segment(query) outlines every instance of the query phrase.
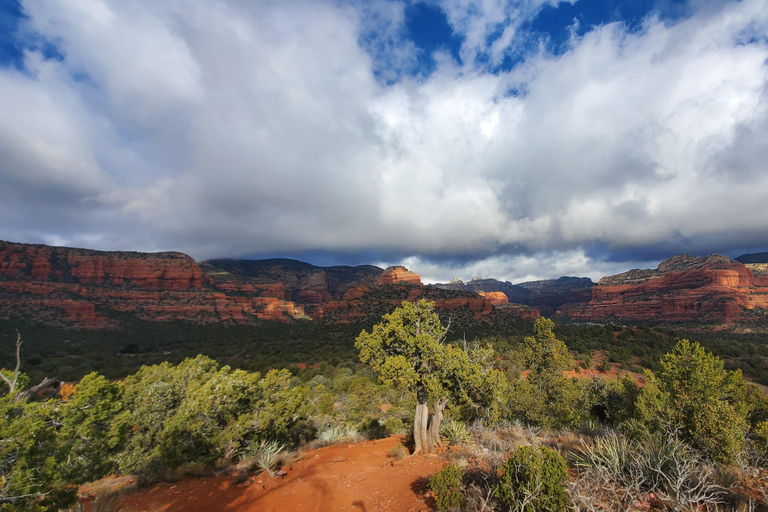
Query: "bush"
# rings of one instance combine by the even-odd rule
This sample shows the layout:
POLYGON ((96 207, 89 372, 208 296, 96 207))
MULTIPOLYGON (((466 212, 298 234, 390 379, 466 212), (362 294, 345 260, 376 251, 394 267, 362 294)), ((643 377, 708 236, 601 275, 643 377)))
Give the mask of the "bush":
POLYGON ((641 494, 652 492, 671 510, 695 510, 699 507, 721 503, 722 490, 713 480, 711 467, 707 465, 697 452, 676 438, 658 433, 647 435, 639 439, 630 439, 612 432, 606 436, 597 438, 593 446, 585 446, 581 452, 572 454, 580 476, 572 488, 572 497, 581 504, 592 502, 596 499, 621 505, 620 509, 628 509, 641 494))
POLYGON ((564 512, 571 507, 565 495, 565 483, 568 479, 566 462, 555 450, 544 446, 535 447, 531 446, 524 446, 516 450, 512 457, 503 465, 497 494, 505 503, 518 512, 532 512, 540 510, 547 510, 553 512, 564 512))
POLYGON ((428 487, 434 494, 438 510, 443 511, 458 509, 464 506, 465 498, 462 489, 461 481, 463 476, 462 470, 454 466, 450 465, 430 476, 428 483, 428 487))
POLYGON ((365 436, 369 439, 381 439, 389 436, 391 434, 382 420, 374 418, 370 418, 362 422, 360 429, 365 436))
POLYGON ((645 385, 639 395, 636 405, 637 415, 652 430, 678 431, 684 441, 718 462, 733 463, 743 447, 745 435, 748 428, 747 418, 750 406, 747 400, 747 388, 739 370, 730 373, 724 369, 724 362, 695 343, 681 339, 672 351, 661 358, 658 370, 654 373, 647 372, 645 385))

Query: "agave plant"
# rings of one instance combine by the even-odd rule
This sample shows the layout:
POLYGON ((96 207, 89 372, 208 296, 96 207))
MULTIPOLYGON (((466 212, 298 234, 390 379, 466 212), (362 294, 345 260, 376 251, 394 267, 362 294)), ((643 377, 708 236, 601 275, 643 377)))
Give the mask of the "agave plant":
POLYGON ((360 431, 354 426, 343 427, 343 426, 334 425, 323 430, 319 433, 318 438, 324 445, 329 445, 347 441, 356 442, 360 437, 360 431))

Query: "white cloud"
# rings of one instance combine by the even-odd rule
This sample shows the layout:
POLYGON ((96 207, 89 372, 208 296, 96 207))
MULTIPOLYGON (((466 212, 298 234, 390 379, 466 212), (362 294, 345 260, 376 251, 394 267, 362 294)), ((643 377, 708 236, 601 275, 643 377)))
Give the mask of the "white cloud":
POLYGON ((629 34, 621 24, 606 25, 572 41, 570 50, 556 57, 541 50, 511 71, 493 75, 475 65, 474 56, 485 52, 495 64, 519 41, 518 28, 548 2, 452 1, 444 4, 450 24, 465 37, 462 67, 445 55, 436 54, 437 70, 419 81, 401 72, 416 64, 413 43, 400 40, 404 7, 398 1, 342 4, 315 0, 246 3, 224 0, 213 2, 85 0, 24 2, 29 28, 57 44, 64 59, 44 59, 38 51, 26 55, 27 73, 0 67, 0 177, 3 181, 0 236, 23 241, 49 240, 106 249, 183 250, 197 258, 320 251, 389 254, 398 263, 405 254, 425 279, 468 278, 474 273, 514 280, 617 271, 663 249, 706 252, 768 245, 768 175, 766 168, 768 60, 768 1, 754 0, 710 5, 677 22, 647 19, 641 30, 629 34), (626 263, 600 263, 601 255, 622 254, 626 263), (501 29, 500 36, 487 48, 488 37, 501 29), (453 266, 429 261, 468 261, 453 266))

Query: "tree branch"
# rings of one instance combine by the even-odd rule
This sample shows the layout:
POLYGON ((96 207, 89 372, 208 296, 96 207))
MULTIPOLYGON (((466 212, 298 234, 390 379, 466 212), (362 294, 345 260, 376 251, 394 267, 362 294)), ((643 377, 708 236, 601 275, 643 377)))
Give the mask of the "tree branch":
POLYGON ((45 378, 42 382, 20 393, 14 397, 14 402, 20 402, 27 399, 32 395, 48 387, 52 386, 56 386, 60 384, 60 381, 56 378, 45 378))
POLYGON ((442 343, 447 336, 449 332, 452 320, 453 315, 449 315, 448 321, 447 325, 444 330, 437 338, 438 343, 442 343))

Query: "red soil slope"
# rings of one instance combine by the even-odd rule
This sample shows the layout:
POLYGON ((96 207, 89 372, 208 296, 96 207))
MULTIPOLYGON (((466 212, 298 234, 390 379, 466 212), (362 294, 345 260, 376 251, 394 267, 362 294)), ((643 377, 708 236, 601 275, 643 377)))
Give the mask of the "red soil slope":
POLYGON ((239 485, 234 477, 225 475, 212 478, 191 479, 156 485, 125 497, 118 507, 121 512, 202 512, 225 511, 250 512, 341 512, 346 511, 385 512, 430 511, 429 503, 425 501, 425 479, 445 466, 445 462, 442 458, 407 457, 400 461, 387 456, 388 452, 400 443, 400 437, 391 438, 348 445, 335 445, 306 453, 303 459, 295 462, 288 468, 285 476, 272 478, 264 474, 252 476, 239 485))

